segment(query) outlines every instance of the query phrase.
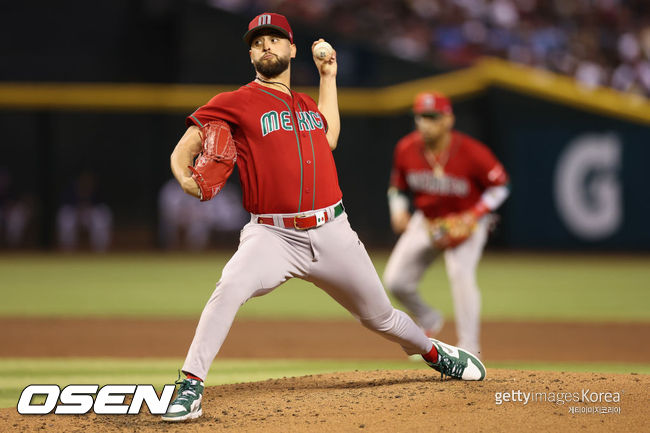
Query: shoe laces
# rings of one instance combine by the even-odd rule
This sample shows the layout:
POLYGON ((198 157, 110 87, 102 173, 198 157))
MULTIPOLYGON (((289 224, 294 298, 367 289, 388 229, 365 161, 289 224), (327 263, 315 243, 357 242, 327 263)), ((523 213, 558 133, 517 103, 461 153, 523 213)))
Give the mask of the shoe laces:
POLYGON ((180 378, 174 383, 180 386, 179 387, 177 394, 176 402, 185 401, 189 400, 190 396, 194 397, 198 396, 195 390, 191 380, 187 379, 180 380, 180 378))
POLYGON ((466 367, 460 360, 457 361, 452 359, 449 357, 441 355, 438 364, 439 370, 441 373, 441 379, 444 379, 444 375, 452 377, 461 377, 466 367))

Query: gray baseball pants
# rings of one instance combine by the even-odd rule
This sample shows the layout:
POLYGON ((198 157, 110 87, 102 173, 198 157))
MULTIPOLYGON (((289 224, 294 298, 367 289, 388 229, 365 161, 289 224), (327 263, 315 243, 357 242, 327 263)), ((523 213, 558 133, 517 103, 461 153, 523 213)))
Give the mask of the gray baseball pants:
POLYGON ((487 238, 490 215, 479 220, 476 230, 466 241, 456 247, 447 249, 443 252, 436 250, 432 245, 426 218, 421 211, 416 211, 412 216, 405 231, 400 237, 389 258, 383 277, 386 287, 406 308, 425 329, 431 325, 430 320, 436 313, 420 296, 417 289, 424 272, 440 254, 444 254, 445 263, 453 300, 456 329, 458 337, 458 346, 476 354, 480 353, 480 319, 481 297, 476 278, 476 272, 487 238))
MULTIPOLYGON (((251 221, 242 230, 238 249, 224 268, 215 290, 204 308, 182 370, 205 380, 212 362, 222 346, 238 310, 251 297, 265 295, 289 279, 296 277, 313 283, 324 291, 345 308, 366 327, 399 344, 407 354, 424 354, 431 350, 432 344, 423 332, 407 314, 393 308, 364 246, 349 224, 347 215, 344 211, 341 215, 319 227, 304 231, 260 224, 256 224, 257 216, 253 215, 251 221)), ((333 217, 333 206, 327 209, 328 216, 333 217)))

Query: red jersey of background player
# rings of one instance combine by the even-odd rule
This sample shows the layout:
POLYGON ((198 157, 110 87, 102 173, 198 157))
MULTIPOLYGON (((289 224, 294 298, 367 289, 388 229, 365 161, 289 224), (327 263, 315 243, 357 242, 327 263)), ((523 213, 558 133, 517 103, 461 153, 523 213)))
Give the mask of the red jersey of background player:
POLYGON ((505 185, 508 179, 504 168, 489 149, 482 143, 466 135, 456 131, 451 131, 451 140, 442 173, 436 174, 424 155, 425 144, 420 133, 416 130, 400 140, 395 149, 391 179, 391 186, 403 191, 411 190, 413 197, 414 206, 419 209, 429 218, 441 217, 450 213, 456 213, 468 210, 478 202, 485 189, 492 186, 505 185))
POLYGON ((212 120, 220 119, 226 121, 231 127, 237 150, 237 163, 241 182, 244 208, 253 214, 295 213, 324 208, 337 203, 342 197, 334 160, 325 134, 327 125, 314 100, 306 94, 295 92, 289 95, 280 91, 252 82, 235 91, 220 93, 185 119, 187 126, 194 124, 200 127, 212 120))

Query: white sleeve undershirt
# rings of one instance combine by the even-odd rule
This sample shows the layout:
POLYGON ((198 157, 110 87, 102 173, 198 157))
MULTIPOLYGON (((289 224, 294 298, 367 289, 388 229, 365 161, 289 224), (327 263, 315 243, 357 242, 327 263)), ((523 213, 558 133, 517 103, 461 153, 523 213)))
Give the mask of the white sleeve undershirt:
POLYGON ((387 194, 390 213, 391 217, 401 213, 409 211, 409 198, 396 187, 390 187, 387 194))
POLYGON ((509 195, 510 191, 507 185, 499 185, 487 188, 483 193, 480 199, 490 211, 496 210, 506 199, 509 195))

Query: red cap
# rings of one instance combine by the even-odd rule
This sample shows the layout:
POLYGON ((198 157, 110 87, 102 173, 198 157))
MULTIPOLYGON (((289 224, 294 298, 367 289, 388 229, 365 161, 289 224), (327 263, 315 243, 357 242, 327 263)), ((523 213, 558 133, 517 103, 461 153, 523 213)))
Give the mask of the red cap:
POLYGON ((414 102, 413 109, 414 114, 420 115, 423 114, 430 114, 437 113, 452 114, 452 109, 451 104, 448 98, 441 93, 433 92, 422 92, 417 95, 414 102))
POLYGON ((287 18, 282 15, 274 13, 265 12, 252 19, 248 25, 248 29, 243 38, 247 45, 250 45, 255 33, 259 30, 267 28, 274 29, 278 31, 286 37, 293 45, 293 34, 287 18))

